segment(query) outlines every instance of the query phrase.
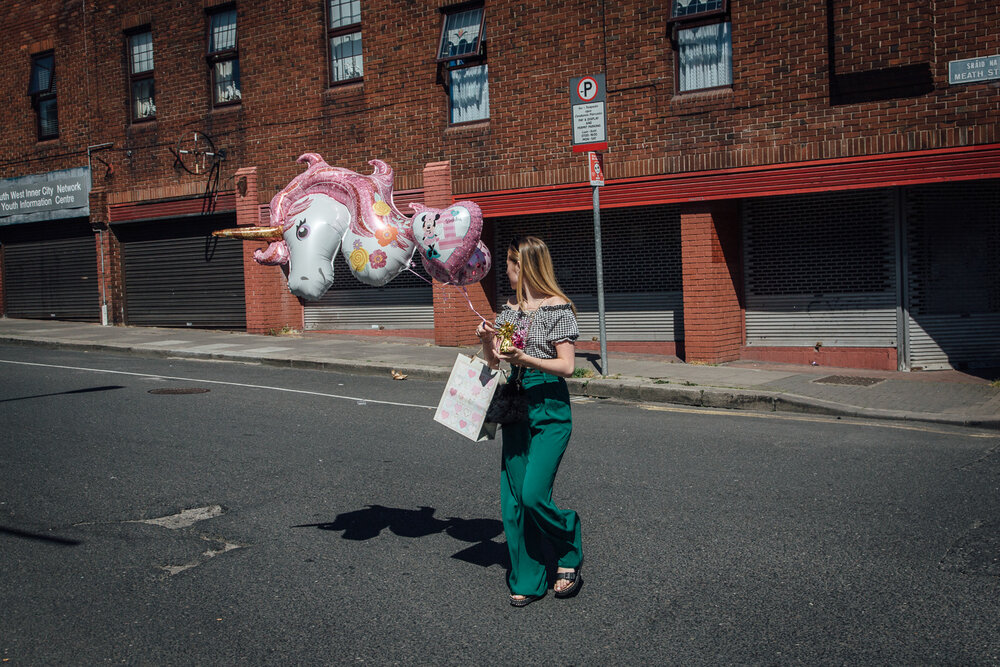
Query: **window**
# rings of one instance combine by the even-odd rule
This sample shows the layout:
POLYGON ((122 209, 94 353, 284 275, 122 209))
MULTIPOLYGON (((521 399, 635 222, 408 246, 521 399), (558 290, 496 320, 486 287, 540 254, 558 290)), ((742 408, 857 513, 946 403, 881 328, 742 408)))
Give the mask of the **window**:
POLYGON ((488 67, 486 61, 485 38, 485 21, 484 6, 476 3, 468 3, 443 9, 442 32, 436 59, 443 70, 439 77, 448 92, 450 121, 453 124, 489 119, 488 67))
POLYGON ((39 140, 58 138, 58 122, 56 98, 56 89, 54 69, 54 54, 50 52, 33 56, 28 93, 32 100, 32 104, 36 112, 36 124, 37 136, 39 140))
POLYGON ((151 31, 147 30, 128 36, 131 119, 134 122, 156 119, 156 110, 154 92, 154 69, 152 35, 151 31))
POLYGON ((731 26, 727 14, 727 0, 672 0, 670 17, 673 24, 673 40, 677 57, 678 91, 682 92, 730 86, 732 82, 732 53, 731 26))
POLYGON ((234 7, 211 13, 209 17, 208 61, 211 72, 212 102, 214 106, 240 103, 241 99, 237 33, 237 12, 234 7))
POLYGON ((328 33, 330 56, 330 74, 331 84, 345 83, 361 79, 363 75, 362 40, 361 27, 360 0, 328 0, 328 33))

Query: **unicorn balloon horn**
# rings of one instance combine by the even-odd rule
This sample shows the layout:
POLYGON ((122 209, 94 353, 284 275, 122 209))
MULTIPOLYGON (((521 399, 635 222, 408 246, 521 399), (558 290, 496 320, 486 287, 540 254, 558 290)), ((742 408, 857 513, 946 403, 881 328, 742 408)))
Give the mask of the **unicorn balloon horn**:
POLYGON ((239 227, 214 231, 212 235, 216 237, 246 240, 277 241, 282 240, 283 236, 281 227, 239 227))

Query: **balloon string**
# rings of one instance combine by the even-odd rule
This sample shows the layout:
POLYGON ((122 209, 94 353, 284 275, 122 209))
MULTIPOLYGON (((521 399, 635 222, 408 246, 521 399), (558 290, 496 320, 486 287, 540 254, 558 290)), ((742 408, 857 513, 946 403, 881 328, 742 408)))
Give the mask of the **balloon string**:
MULTIPOLYGON (((472 303, 465 286, 459 286, 447 282, 442 284, 453 286, 460 288, 464 296, 471 311, 485 323, 490 325, 490 322, 479 313, 475 308, 472 303)), ((434 283, 412 269, 414 265, 411 261, 411 265, 407 267, 407 270, 426 282, 431 285, 434 283)))
POLYGON ((472 303, 465 286, 461 286, 461 290, 463 293, 469 306, 473 313, 477 315, 482 321, 484 323, 488 325, 490 324, 475 308, 472 303))
POLYGON ((408 271, 409 271, 422 280, 426 282, 430 285, 433 285, 433 282, 429 280, 412 269, 414 264, 411 262, 410 266, 406 267, 408 271))

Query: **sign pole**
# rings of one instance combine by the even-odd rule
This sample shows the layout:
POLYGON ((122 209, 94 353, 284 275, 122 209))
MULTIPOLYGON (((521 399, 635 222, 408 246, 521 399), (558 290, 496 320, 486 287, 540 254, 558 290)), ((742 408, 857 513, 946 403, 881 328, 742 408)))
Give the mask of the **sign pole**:
POLYGON ((602 246, 600 220, 599 185, 592 186, 593 194, 593 209, 596 263, 597 296, 598 300, 600 346, 601 360, 601 372, 603 376, 609 375, 606 333, 605 300, 604 296, 602 246))
POLYGON ((603 278, 603 266, 600 216, 599 187, 604 185, 604 174, 602 152, 608 150, 606 119, 606 82, 604 73, 570 79, 570 103, 572 127, 572 151, 577 152, 588 151, 590 183, 592 187, 598 310, 602 377, 609 375, 606 333, 606 320, 603 278))

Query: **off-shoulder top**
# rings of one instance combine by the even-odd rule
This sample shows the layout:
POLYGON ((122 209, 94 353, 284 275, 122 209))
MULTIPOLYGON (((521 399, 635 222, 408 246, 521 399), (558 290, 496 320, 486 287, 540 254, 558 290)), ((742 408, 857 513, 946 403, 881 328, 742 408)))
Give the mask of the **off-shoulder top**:
POLYGON ((530 325, 525 339, 524 352, 530 356, 543 359, 550 359, 558 357, 554 344, 565 341, 574 341, 580 336, 577 321, 570 304, 544 305, 532 312, 524 312, 505 303, 496 317, 496 327, 509 322, 513 323, 516 329, 530 325))

